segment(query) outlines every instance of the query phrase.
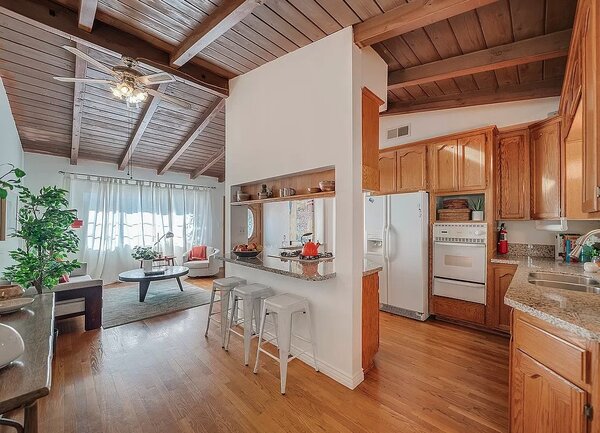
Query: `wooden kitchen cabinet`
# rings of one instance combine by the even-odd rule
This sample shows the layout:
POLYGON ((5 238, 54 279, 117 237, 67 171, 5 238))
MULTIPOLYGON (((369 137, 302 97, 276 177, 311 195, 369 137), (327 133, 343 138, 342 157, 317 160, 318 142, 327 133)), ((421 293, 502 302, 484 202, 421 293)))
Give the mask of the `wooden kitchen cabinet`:
POLYGON ((378 165, 379 171, 379 192, 382 194, 387 194, 396 192, 396 180, 397 176, 396 171, 396 154, 395 150, 390 152, 380 152, 378 165))
POLYGON ((500 264, 491 263, 488 267, 488 286, 486 312, 486 324, 490 327, 505 332, 509 332, 510 330, 512 308, 508 306, 504 303, 504 297, 508 289, 516 271, 516 265, 500 264))
POLYGON ((363 276, 362 281, 362 366, 364 374, 374 366, 374 358, 379 348, 379 277, 378 273, 363 276))
POLYGON ((460 191, 480 190, 485 189, 487 185, 486 178, 486 134, 477 134, 469 136, 462 137, 457 140, 458 148, 458 187, 460 191))
POLYGON ((529 133, 528 128, 499 134, 496 147, 496 217, 500 220, 528 220, 530 215, 530 188, 529 133))
POLYGON ((533 219, 553 219, 561 217, 561 150, 560 117, 553 118, 530 126, 531 187, 531 215, 533 219))
POLYGON ((432 155, 433 171, 432 176, 433 190, 436 192, 448 192, 457 191, 459 186, 458 176, 459 150, 458 141, 455 139, 439 142, 432 145, 432 155))
POLYGON ((427 189, 427 147, 423 145, 396 150, 396 192, 412 192, 427 189))
POLYGON ((510 379, 510 433, 584 433, 589 431, 598 432, 598 426, 588 407, 597 398, 598 376, 592 372, 597 371, 598 361, 598 343, 585 340, 569 332, 520 311, 514 311, 511 328, 510 379))
POLYGON ((364 191, 379 191, 380 187, 379 164, 379 106, 384 102, 369 89, 365 87, 362 92, 362 186, 364 191))

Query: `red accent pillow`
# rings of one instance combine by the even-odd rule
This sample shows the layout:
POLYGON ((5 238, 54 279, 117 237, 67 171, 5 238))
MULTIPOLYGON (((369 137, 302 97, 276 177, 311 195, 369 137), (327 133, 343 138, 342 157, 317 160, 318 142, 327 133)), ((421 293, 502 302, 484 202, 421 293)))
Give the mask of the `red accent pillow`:
POLYGON ((63 274, 59 279, 59 283, 66 283, 70 281, 69 276, 68 274, 63 274))
POLYGON ((203 246, 193 246, 190 252, 189 256, 189 260, 194 261, 206 260, 207 259, 206 255, 207 249, 207 247, 202 245, 203 246))

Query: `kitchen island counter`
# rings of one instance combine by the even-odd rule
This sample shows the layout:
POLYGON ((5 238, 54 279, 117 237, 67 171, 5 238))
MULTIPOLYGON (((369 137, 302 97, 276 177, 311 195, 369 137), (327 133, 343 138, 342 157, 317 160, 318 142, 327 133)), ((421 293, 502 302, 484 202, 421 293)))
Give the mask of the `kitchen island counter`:
POLYGON ((300 261, 296 259, 287 259, 270 256, 277 253, 270 254, 264 250, 260 255, 254 258, 238 258, 234 253, 228 253, 217 258, 229 263, 257 269, 277 274, 291 277, 308 281, 325 281, 336 277, 334 258, 330 259, 318 261, 300 261))

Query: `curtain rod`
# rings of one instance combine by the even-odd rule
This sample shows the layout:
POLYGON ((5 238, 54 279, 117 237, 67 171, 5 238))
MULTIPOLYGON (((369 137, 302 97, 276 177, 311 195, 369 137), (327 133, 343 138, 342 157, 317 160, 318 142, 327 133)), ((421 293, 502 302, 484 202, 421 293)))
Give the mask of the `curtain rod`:
POLYGON ((110 179, 139 183, 143 183, 158 184, 174 186, 197 188, 216 189, 216 186, 197 185, 176 183, 165 182, 161 182, 145 180, 131 179, 119 177, 100 175, 79 173, 66 171, 58 171, 59 174, 65 174, 79 176, 83 176, 88 177, 88 179, 92 177, 110 179))

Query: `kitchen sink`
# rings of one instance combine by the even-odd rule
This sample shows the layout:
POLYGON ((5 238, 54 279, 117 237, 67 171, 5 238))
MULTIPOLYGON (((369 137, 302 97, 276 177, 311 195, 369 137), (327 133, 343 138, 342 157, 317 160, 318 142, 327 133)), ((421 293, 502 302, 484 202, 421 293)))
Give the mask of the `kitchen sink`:
POLYGON ((544 287, 592 293, 600 294, 600 281, 594 278, 585 276, 560 274, 548 272, 531 272, 528 277, 528 281, 533 284, 544 287))

